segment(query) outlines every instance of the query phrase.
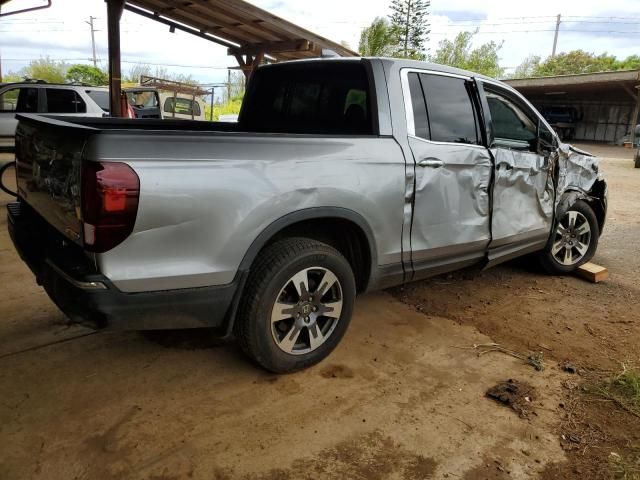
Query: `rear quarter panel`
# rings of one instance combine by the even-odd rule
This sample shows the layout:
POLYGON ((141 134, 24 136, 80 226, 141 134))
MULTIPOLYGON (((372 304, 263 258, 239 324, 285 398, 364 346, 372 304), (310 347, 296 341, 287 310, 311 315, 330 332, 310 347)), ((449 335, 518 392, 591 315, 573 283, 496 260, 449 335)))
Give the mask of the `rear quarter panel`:
POLYGON ((379 266, 401 262, 401 240, 404 200, 404 156, 392 137, 340 137, 240 134, 165 134, 110 133, 93 137, 85 149, 85 158, 127 162, 139 174, 141 188, 140 203, 134 232, 123 244, 97 258, 100 269, 120 289, 127 292, 187 288, 231 283, 245 254, 258 235, 273 222, 293 212, 314 207, 337 207, 352 210, 363 217, 374 233, 379 266))

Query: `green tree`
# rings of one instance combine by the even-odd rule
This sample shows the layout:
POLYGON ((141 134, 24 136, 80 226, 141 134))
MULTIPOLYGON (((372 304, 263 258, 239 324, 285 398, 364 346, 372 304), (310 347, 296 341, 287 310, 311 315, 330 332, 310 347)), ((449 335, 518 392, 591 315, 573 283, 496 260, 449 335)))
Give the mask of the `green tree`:
POLYGON ((149 76, 153 76, 153 71, 151 65, 141 64, 136 64, 129 69, 126 75, 125 74, 123 80, 127 83, 139 83, 141 75, 149 76))
POLYGON ((625 70, 633 70, 640 69, 640 55, 631 55, 625 59, 620 62, 620 69, 625 70))
POLYGON ((437 50, 435 54, 431 59, 433 62, 473 71, 493 77, 499 77, 503 75, 503 70, 499 64, 499 51, 502 47, 502 43, 498 44, 492 41, 484 44, 476 48, 472 48, 472 42, 475 32, 470 32, 460 32, 453 41, 446 39, 440 42, 437 50))
POLYGON ((430 4, 430 0, 392 0, 390 8, 392 12, 390 18, 394 40, 391 44, 398 45, 394 56, 423 60, 426 58, 426 45, 429 33, 428 10, 430 4))
POLYGON ((536 55, 529 55, 515 70, 511 77, 514 78, 526 78, 535 76, 540 66, 541 57, 536 55))
POLYGON ((177 74, 170 72, 166 68, 158 67, 154 68, 147 64, 139 63, 130 68, 128 72, 124 77, 123 81, 130 83, 138 83, 142 75, 185 83, 193 85, 197 85, 197 82, 191 75, 177 74))
POLYGON ((19 74, 14 72, 10 72, 8 73, 3 75, 0 79, 0 83, 4 82, 5 83, 19 82, 23 80, 23 77, 19 74))
POLYGON ((82 83, 98 86, 108 84, 108 77, 107 73, 97 67, 79 64, 75 64, 68 68, 66 75, 66 78, 69 82, 82 83))
POLYGON ((513 76, 523 78, 535 76, 548 76, 593 73, 595 72, 640 69, 640 56, 634 55, 628 57, 622 60, 618 60, 615 56, 607 54, 606 52, 599 55, 581 50, 575 50, 568 52, 559 54, 554 57, 548 57, 543 61, 538 57, 532 56, 528 57, 516 69, 513 76))
POLYGON ((598 55, 580 50, 575 50, 565 53, 559 54, 553 57, 549 57, 539 65, 535 72, 536 76, 547 76, 589 73, 612 70, 616 70, 616 58, 605 53, 598 55))
POLYGON ((377 17, 369 26, 364 28, 361 32, 358 52, 363 56, 393 56, 397 49, 396 38, 390 24, 385 18, 377 17))
POLYGON ((63 62, 52 60, 48 57, 46 57, 31 61, 30 64, 21 71, 21 75, 26 78, 46 81, 50 83, 65 83, 65 76, 68 66, 63 62))

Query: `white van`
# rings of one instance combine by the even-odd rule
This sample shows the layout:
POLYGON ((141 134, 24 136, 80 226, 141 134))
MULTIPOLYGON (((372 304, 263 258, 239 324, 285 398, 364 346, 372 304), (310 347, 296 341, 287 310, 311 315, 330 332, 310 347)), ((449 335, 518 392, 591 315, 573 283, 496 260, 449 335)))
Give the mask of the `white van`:
POLYGON ((204 106, 202 102, 199 98, 184 94, 165 91, 159 91, 162 116, 165 119, 173 119, 206 120, 204 106))

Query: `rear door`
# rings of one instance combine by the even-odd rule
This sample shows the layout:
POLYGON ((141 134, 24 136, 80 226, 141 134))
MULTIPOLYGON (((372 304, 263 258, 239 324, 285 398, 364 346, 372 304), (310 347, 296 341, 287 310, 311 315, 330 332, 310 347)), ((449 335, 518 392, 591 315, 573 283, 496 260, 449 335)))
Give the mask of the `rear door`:
POLYGON ((484 82, 481 88, 483 92, 482 98, 487 124, 490 148, 495 160, 495 178, 493 191, 492 238, 490 249, 489 260, 527 250, 533 251, 542 248, 548 239, 553 219, 554 192, 551 148, 543 149, 541 138, 551 135, 544 123, 536 113, 525 101, 512 91, 496 84, 484 82))
POLYGON ((490 202, 489 191, 493 166, 489 152, 483 144, 479 118, 479 108, 474 82, 470 78, 456 75, 416 70, 402 70, 402 78, 407 116, 408 140, 415 162, 415 190, 411 239, 412 261, 416 279, 439 271, 443 271, 484 258, 490 239, 490 202))
POLYGON ((38 113, 38 89, 30 87, 17 87, 10 87, 0 92, 0 149, 4 149, 13 148, 15 131, 18 122, 15 118, 16 113, 38 113))
POLYGON ((53 114, 63 116, 71 116, 84 115, 87 111, 87 107, 85 102, 79 94, 73 89, 62 87, 51 86, 44 89, 45 93, 45 107, 44 111, 49 114, 53 114))

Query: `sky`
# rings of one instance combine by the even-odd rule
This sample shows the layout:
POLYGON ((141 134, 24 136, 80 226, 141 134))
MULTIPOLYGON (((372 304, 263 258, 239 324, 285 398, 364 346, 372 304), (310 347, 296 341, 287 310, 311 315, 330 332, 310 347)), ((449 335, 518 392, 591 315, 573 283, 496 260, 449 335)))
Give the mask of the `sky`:
MULTIPOLYGON (((431 32, 428 44, 433 53, 442 39, 453 39, 459 31, 479 29, 473 41, 478 44, 490 41, 501 43, 500 64, 510 72, 527 56, 533 54, 544 57, 551 54, 556 16, 561 13, 562 20, 558 42, 558 52, 581 49, 599 54, 605 52, 621 57, 640 53, 640 0, 549 0, 519 1, 485 0, 481 2, 470 0, 431 0, 430 14, 431 32)), ((107 40, 106 27, 106 8, 104 0, 53 0, 53 6, 48 10, 0 18, 0 53, 3 73, 21 70, 30 60, 45 56, 73 63, 90 63, 91 51, 90 27, 87 23, 90 16, 95 17, 97 54, 102 66, 106 67, 107 40)), ((225 48, 185 33, 169 33, 168 27, 126 11, 122 19, 122 55, 124 72, 137 63, 145 63, 177 73, 191 75, 201 83, 218 83, 226 78, 227 68, 236 65, 235 60, 227 56, 225 48)), ((357 49, 360 31, 377 16, 386 17, 389 13, 389 0, 325 0, 318 2, 303 0, 249 0, 253 4, 337 42, 346 41, 353 49, 357 49)), ((12 0, 3 11, 23 5, 44 4, 43 0, 12 0)))

